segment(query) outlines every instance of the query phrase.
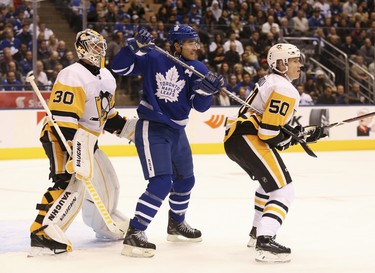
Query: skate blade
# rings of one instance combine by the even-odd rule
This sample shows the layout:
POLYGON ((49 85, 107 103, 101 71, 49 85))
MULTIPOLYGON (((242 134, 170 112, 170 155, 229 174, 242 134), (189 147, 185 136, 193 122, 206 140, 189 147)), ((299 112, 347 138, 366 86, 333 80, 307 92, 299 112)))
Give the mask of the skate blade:
POLYGON ((174 235, 168 234, 167 239, 167 241, 174 242, 200 242, 202 241, 202 237, 196 238, 188 238, 181 235, 174 235))
POLYGON ((68 252, 67 250, 52 250, 47 248, 37 247, 31 247, 31 251, 29 252, 27 256, 28 258, 46 256, 66 256, 68 252))
POLYGON ((251 248, 255 247, 256 243, 256 239, 255 239, 251 237, 250 238, 247 244, 248 249, 249 248, 251 248))
POLYGON ((153 249, 147 248, 143 248, 126 245, 125 244, 121 253, 123 255, 131 257, 148 258, 150 258, 154 256, 155 254, 155 250, 153 249))
POLYGON ((287 253, 274 253, 267 251, 260 250, 256 250, 256 255, 255 259, 257 262, 268 263, 287 263, 291 261, 291 254, 287 253))

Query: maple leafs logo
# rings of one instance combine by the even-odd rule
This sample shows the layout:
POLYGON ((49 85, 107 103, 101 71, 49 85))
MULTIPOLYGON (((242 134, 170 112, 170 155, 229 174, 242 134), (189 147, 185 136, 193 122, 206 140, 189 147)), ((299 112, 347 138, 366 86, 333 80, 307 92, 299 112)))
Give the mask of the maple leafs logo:
POLYGON ((175 66, 171 67, 166 73, 165 77, 160 73, 156 74, 157 89, 156 96, 160 99, 165 100, 165 102, 174 102, 178 101, 178 98, 179 94, 185 85, 185 80, 178 80, 179 76, 178 72, 175 66))

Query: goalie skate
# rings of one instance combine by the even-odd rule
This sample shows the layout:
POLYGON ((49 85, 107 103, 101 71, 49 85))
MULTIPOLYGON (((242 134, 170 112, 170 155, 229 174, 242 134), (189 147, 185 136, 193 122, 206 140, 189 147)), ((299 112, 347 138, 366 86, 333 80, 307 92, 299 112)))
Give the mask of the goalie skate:
POLYGON ((71 247, 66 245, 47 238, 47 237, 43 235, 39 235, 31 234, 30 239, 31 237, 31 250, 27 257, 46 256, 51 256, 65 254, 72 251, 71 247))
POLYGON ((146 235, 144 231, 134 229, 133 227, 129 227, 125 236, 123 249, 121 253, 123 255, 133 257, 153 257, 155 253, 156 248, 155 244, 148 242, 147 236, 146 235))
POLYGON ((271 236, 259 236, 258 238, 257 236, 256 249, 256 255, 255 260, 259 262, 274 263, 279 263, 290 262, 291 258, 291 249, 281 245, 274 241, 274 238, 271 236))
POLYGON ((179 223, 174 220, 170 217, 169 218, 167 232, 167 234, 168 232, 167 241, 176 242, 202 242, 201 231, 198 230, 193 228, 185 221, 179 223))

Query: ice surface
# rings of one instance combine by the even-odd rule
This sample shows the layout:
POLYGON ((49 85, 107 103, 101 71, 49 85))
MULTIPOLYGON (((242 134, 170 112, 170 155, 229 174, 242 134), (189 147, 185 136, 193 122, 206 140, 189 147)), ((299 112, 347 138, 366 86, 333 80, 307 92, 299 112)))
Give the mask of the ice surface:
MULTIPOLYGON (((192 194, 187 220, 192 226, 201 229, 204 239, 202 243, 172 243, 166 241, 166 229, 168 204, 167 199, 147 231, 148 239, 157 245, 156 256, 146 259, 121 256, 122 242, 105 242, 97 241, 91 229, 84 225, 79 214, 67 232, 68 237, 73 243, 73 252, 63 256, 26 258, 29 249, 29 227, 36 215, 35 204, 40 201, 43 193, 51 184, 48 180, 48 160, 30 160, 0 161, 0 273, 7 273, 58 273, 63 272, 112 273, 129 272, 144 273, 153 272, 198 273, 245 272, 268 273, 306 273, 310 272, 329 273, 371 273, 375 272, 375 217, 374 213, 375 203, 375 151, 363 151, 359 152, 320 152, 317 159, 312 158, 303 153, 284 153, 283 157, 294 179, 296 199, 276 240, 292 249, 292 262, 285 264, 262 264, 254 261, 254 250, 246 247, 251 226, 253 211, 253 193, 258 183, 250 180, 244 172, 224 155, 194 155, 196 186, 192 194)), ((137 157, 111 157, 121 184, 119 209, 129 217, 133 216, 136 201, 146 186, 137 157)))

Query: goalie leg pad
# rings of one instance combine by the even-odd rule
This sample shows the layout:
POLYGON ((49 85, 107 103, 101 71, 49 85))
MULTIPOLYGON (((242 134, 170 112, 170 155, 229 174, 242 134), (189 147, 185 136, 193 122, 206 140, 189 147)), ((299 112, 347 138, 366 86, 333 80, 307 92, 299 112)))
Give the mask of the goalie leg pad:
MULTIPOLYGON (((104 152, 97 148, 94 155, 94 175, 91 181, 112 219, 116 222, 121 230, 126 231, 129 224, 129 218, 117 210, 118 199, 120 187, 118 178, 112 164, 104 152)), ((84 223, 92 228, 96 232, 96 236, 101 239, 115 240, 124 239, 124 232, 116 233, 109 230, 102 217, 89 194, 87 194, 82 207, 82 214, 84 223)))
POLYGON ((71 242, 67 238, 64 232, 70 225, 80 210, 83 200, 85 193, 85 188, 84 184, 73 176, 69 183, 68 187, 61 194, 52 205, 47 212, 45 216, 42 224, 44 228, 43 230, 46 235, 53 240, 57 242, 71 246, 71 242))

